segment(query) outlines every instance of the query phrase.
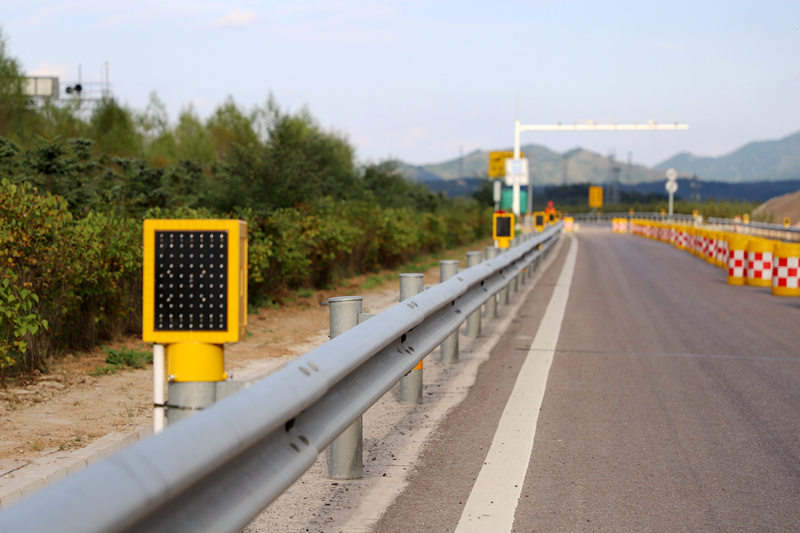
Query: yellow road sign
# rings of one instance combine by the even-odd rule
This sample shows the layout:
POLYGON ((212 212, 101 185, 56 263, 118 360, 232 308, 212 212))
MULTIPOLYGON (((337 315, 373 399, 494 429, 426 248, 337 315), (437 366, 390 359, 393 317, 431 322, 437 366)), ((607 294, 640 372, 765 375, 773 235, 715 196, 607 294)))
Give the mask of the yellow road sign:
MULTIPOLYGON (((491 178, 501 178, 505 176, 505 159, 513 159, 513 151, 494 151, 489 153, 488 172, 488 176, 491 178)), ((525 153, 520 153, 520 158, 525 158, 525 153)))
POLYGON ((594 208, 603 208, 603 186, 589 186, 589 207, 594 208))

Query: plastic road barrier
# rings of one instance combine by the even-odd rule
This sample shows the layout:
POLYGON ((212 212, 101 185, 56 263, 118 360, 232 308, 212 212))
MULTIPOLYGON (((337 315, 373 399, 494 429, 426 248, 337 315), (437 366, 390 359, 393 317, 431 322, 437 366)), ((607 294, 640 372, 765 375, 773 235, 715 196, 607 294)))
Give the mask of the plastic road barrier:
POLYGON ((714 264, 716 261, 716 244, 718 237, 719 232, 715 231, 708 231, 707 235, 706 262, 714 264))
POLYGON ((774 248, 774 261, 772 277, 772 294, 782 296, 800 296, 800 243, 778 243, 774 248))
POLYGON ((775 242, 771 240, 758 238, 754 238, 749 241, 747 248, 747 277, 746 281, 748 285, 767 287, 772 286, 773 253, 775 242))
POLYGON ((746 251, 749 238, 745 235, 731 234, 728 240, 729 249, 728 270, 728 274, 727 283, 733 285, 745 285, 746 263, 746 251))
POLYGON ((720 232, 718 236, 716 250, 716 257, 715 264, 721 268, 727 268, 728 252, 728 240, 731 233, 725 232, 720 232))

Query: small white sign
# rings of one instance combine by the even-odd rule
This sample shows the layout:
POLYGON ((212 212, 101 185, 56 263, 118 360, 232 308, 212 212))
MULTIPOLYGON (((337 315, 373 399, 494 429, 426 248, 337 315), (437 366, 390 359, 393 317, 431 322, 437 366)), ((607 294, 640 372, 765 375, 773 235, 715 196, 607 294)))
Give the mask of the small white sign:
POLYGON ((673 194, 678 190, 678 186, 677 182, 671 180, 666 182, 665 188, 668 193, 673 194))
POLYGON ((666 171, 666 176, 669 181, 675 181, 678 176, 678 172, 673 168, 671 168, 666 171))
POLYGON ((519 159, 505 159, 505 183, 507 186, 520 185, 527 185, 529 182, 529 167, 527 158, 523 158, 519 159))

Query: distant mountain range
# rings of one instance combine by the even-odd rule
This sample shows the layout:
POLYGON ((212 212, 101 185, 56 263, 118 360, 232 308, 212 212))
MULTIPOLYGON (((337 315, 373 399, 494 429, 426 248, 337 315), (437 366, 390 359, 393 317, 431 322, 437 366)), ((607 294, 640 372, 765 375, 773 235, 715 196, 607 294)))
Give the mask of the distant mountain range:
MULTIPOLYGON (((695 156, 689 153, 680 153, 651 168, 610 159, 594 152, 579 148, 563 153, 558 153, 540 145, 524 145, 521 150, 532 160, 532 172, 534 183, 541 186, 564 185, 587 183, 601 184, 611 181, 615 172, 619 172, 619 181, 623 184, 637 184, 665 180, 665 171, 669 168, 674 168, 683 176, 697 175, 702 182, 722 182, 733 183, 794 180, 800 179, 800 131, 778 140, 752 142, 729 154, 715 158, 695 156)), ((400 164, 410 179, 426 182, 449 181, 470 178, 486 178, 489 151, 477 150, 459 158, 435 164, 417 165, 400 164)))

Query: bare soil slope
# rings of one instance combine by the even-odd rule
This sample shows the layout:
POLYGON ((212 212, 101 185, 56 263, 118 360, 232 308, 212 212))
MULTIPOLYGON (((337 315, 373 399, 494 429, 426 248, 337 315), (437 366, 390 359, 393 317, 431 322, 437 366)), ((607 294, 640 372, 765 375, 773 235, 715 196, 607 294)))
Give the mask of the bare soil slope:
POLYGON ((766 217, 767 221, 774 223, 781 223, 785 217, 789 217, 792 224, 796 226, 800 226, 800 191, 795 192, 772 198, 755 209, 752 214, 754 218, 761 219, 762 215, 766 217))

